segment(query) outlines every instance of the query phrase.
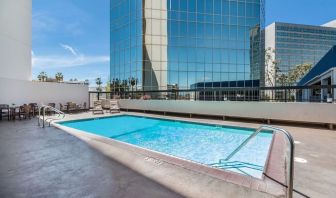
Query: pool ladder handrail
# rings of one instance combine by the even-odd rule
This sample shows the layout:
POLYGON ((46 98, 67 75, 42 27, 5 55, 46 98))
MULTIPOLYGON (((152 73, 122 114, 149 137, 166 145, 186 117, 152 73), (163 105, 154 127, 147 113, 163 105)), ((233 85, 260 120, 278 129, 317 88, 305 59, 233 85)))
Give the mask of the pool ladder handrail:
POLYGON ((289 173, 289 178, 287 192, 287 196, 288 198, 292 198, 293 196, 293 190, 294 170, 294 140, 291 134, 287 131, 281 128, 276 127, 268 125, 262 125, 252 134, 243 142, 232 152, 225 158, 225 162, 229 160, 238 152, 251 140, 255 137, 263 130, 272 130, 276 132, 280 132, 284 134, 289 142, 290 146, 290 150, 289 173))
POLYGON ((39 113, 38 122, 38 126, 40 126, 41 112, 41 110, 43 110, 42 119, 43 123, 42 121, 42 127, 45 128, 45 122, 48 121, 49 121, 49 127, 51 123, 51 122, 55 120, 57 120, 64 119, 65 115, 65 113, 59 110, 54 107, 46 105, 41 105, 41 107, 39 107, 39 113), (61 117, 62 115, 62 118, 46 118, 45 120, 45 110, 48 109, 49 109, 57 113, 58 115, 58 117, 61 117))

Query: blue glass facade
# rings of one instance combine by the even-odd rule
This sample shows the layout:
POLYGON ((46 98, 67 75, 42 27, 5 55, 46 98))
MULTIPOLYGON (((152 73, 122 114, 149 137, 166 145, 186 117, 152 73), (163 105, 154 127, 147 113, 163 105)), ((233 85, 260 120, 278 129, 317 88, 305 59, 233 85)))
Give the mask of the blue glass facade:
POLYGON ((111 0, 110 3, 110 43, 110 75, 111 81, 116 82, 121 85, 125 87, 129 84, 129 77, 138 79, 139 85, 141 87, 142 77, 142 62, 143 58, 142 49, 143 45, 142 16, 142 0, 111 0))
POLYGON ((138 78, 137 89, 152 90, 160 90, 169 89, 172 85, 181 89, 188 89, 192 86, 198 85, 210 88, 224 85, 229 87, 244 86, 258 86, 263 66, 263 53, 264 49, 262 31, 264 23, 264 2, 259 0, 139 0, 111 0, 111 80, 125 81, 124 86, 129 78, 138 78))
POLYGON ((308 63, 314 65, 328 52, 333 45, 336 45, 336 28, 319 26, 301 25, 295 24, 279 23, 275 23, 275 42, 276 58, 279 63, 279 68, 281 72, 286 73, 298 65, 308 63))

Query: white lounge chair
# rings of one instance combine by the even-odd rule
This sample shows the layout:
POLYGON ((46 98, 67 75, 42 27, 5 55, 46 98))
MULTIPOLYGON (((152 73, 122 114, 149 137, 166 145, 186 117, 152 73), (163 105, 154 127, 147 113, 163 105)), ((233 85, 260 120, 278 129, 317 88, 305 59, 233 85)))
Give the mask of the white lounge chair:
POLYGON ((96 114, 97 112, 101 114, 104 114, 103 107, 102 109, 101 101, 97 100, 99 101, 94 101, 94 106, 92 110, 93 114, 96 114))
POLYGON ((110 100, 110 107, 109 111, 110 109, 110 113, 115 112, 120 112, 120 107, 119 109, 118 101, 116 100, 110 100))

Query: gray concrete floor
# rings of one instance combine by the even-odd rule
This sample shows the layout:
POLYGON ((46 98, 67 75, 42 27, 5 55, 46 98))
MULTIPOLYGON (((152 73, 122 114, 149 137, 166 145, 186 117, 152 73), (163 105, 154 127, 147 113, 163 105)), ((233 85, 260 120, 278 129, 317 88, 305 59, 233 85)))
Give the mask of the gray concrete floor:
MULTIPOLYGON (((62 131, 52 127, 40 130, 36 125, 36 120, 9 122, 5 120, 0 122, 0 197, 140 197, 179 197, 181 196, 140 175, 116 162, 109 159, 92 149, 86 144, 62 131)), ((302 126, 274 125, 288 130, 293 136, 296 142, 295 157, 306 160, 305 164, 295 161, 295 173, 294 188, 312 197, 323 198, 336 197, 336 132, 327 129, 302 126)), ((176 117, 172 118, 218 124, 250 127, 257 128, 260 124, 252 123, 176 117)), ((92 117, 92 112, 79 114, 67 115, 68 119, 92 117)), ((150 115, 139 113, 129 113, 140 115, 150 115)), ((301 198, 296 193, 294 198, 301 198)), ((165 116, 153 115, 158 118, 165 116)))
POLYGON ((109 197, 123 197, 127 198, 131 197, 144 198, 158 197, 162 198, 181 197, 181 196, 148 179, 141 175, 91 149, 87 144, 75 138, 60 130, 50 127, 44 129, 37 127, 37 122, 34 118, 33 120, 15 121, 0 121, 0 197, 109 197))

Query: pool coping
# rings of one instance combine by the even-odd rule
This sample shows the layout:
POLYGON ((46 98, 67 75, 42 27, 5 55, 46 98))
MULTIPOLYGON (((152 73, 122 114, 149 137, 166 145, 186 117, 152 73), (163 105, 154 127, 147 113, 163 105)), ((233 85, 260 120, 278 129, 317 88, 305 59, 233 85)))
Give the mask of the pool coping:
MULTIPOLYGON (((144 164, 149 163, 157 169, 161 166, 173 166, 173 169, 178 167, 186 170, 194 174, 200 174, 204 177, 206 176, 215 179, 210 181, 218 180, 227 185, 230 183, 244 188, 245 191, 249 189, 256 192, 265 193, 262 195, 270 195, 270 197, 286 197, 286 189, 270 179, 266 177, 260 179, 230 171, 212 167, 192 161, 173 156, 144 148, 124 142, 79 130, 64 126, 58 123, 63 121, 57 121, 52 123, 53 126, 79 138, 100 151, 136 171, 148 177, 169 188, 186 196, 194 196, 192 188, 188 190, 181 190, 179 186, 167 183, 164 178, 158 178, 139 168, 134 166, 133 161, 122 160, 120 156, 115 153, 113 154, 109 153, 109 150, 117 149, 126 156, 132 154, 139 156, 134 160, 138 163, 144 164), (104 147, 108 144, 108 148, 104 147)), ((281 182, 286 184, 286 170, 285 147, 286 143, 283 137, 276 133, 272 137, 272 139, 264 169, 267 175, 271 176, 281 182)), ((178 121, 201 124, 212 125, 216 125, 198 121, 191 121, 179 120, 175 118, 162 118, 151 115, 142 116, 142 117, 178 121)), ((105 118, 123 115, 135 115, 128 113, 117 114, 97 117, 78 119, 69 119, 64 122, 70 121, 87 120, 97 118, 105 118)), ((248 127, 233 126, 233 127, 244 128, 248 127)), ((259 195, 255 197, 263 197, 265 196, 259 195)), ((224 127, 228 125, 220 125, 224 127)))
MULTIPOLYGON (((67 123, 85 121, 95 120, 100 119, 107 119, 113 117, 129 116, 133 117, 142 118, 147 118, 166 121, 170 121, 183 123, 190 124, 196 124, 206 126, 225 128, 241 129, 246 130, 253 132, 255 131, 255 129, 250 127, 234 126, 219 124, 213 124, 205 123, 194 121, 183 120, 175 119, 167 117, 164 118, 152 116, 134 115, 126 113, 126 114, 120 113, 122 114, 116 114, 112 115, 93 118, 86 118, 62 121, 55 121, 60 124, 67 123)), ((158 154, 160 155, 161 154, 187 161, 189 162, 207 166, 207 167, 212 166, 205 164, 199 162, 186 159, 176 156, 149 149, 122 141, 116 140, 115 138, 111 137, 107 137, 105 138, 112 139, 113 139, 119 142, 128 144, 128 145, 136 147, 140 149, 143 149, 148 152, 153 151, 158 154)), ((269 130, 262 130, 261 134, 262 133, 272 133, 272 137, 271 140, 270 145, 267 152, 265 163, 264 162, 261 178, 256 178, 255 176, 255 179, 264 179, 265 175, 264 174, 268 164, 268 160, 270 156, 272 145, 274 141, 274 135, 273 131, 269 130)), ((222 170, 224 170, 216 167, 211 167, 213 168, 222 170)), ((83 130, 76 129, 83 132, 87 132, 83 130)), ((93 133, 92 133, 88 132, 90 134, 95 134, 93 133)), ((71 128, 73 127, 68 127, 71 128)))

